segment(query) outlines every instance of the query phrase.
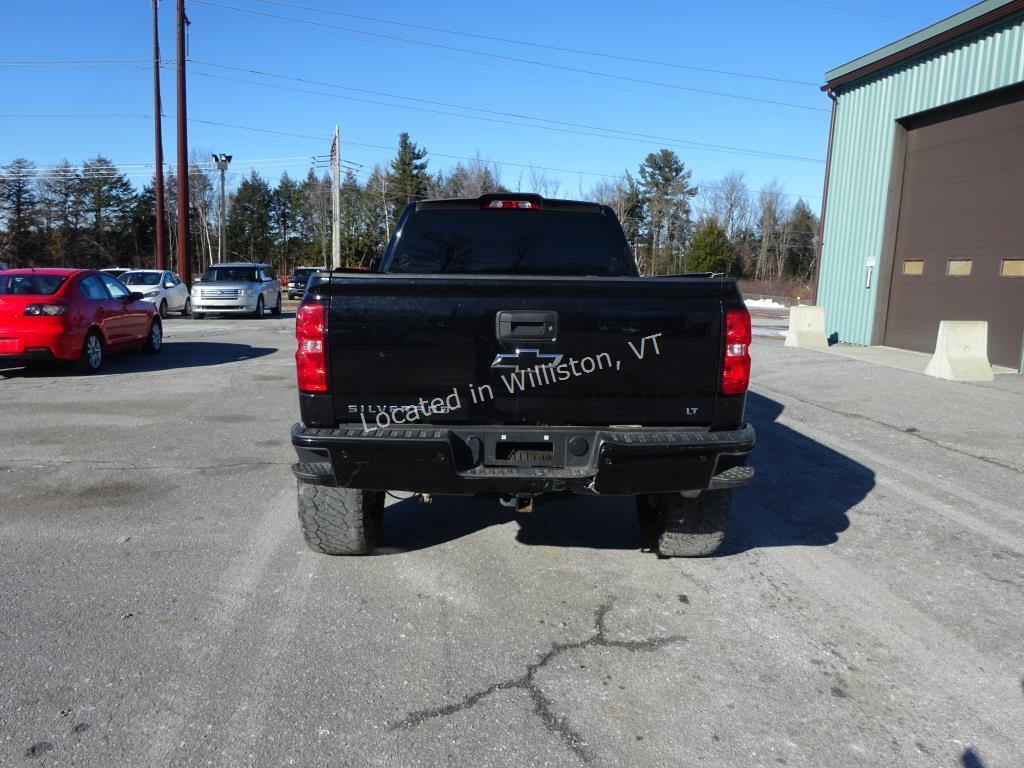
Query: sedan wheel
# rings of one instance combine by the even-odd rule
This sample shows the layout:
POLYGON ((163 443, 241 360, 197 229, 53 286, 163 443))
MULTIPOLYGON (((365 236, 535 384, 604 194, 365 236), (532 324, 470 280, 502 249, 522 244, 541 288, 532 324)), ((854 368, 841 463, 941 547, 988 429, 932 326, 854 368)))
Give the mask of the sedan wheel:
POLYGON ((168 314, 168 306, 166 300, 162 300, 159 307, 159 313, 161 318, 166 318, 168 314))
POLYGON ((259 319, 264 316, 264 303, 263 298, 261 295, 258 299, 255 311, 252 317, 259 319))
POLYGON ((102 343, 99 334, 95 331, 91 331, 86 337, 84 341, 82 351, 79 359, 76 363, 76 369, 81 373, 89 374, 98 371, 102 364, 103 360, 103 354, 102 343))
POLYGON ((274 315, 280 315, 282 310, 282 298, 280 293, 278 292, 275 306, 272 308, 271 313, 274 315))
POLYGON ((149 354, 156 354, 162 347, 162 325, 159 320, 154 319, 147 339, 143 346, 143 350, 149 354))
POLYGON ((192 310, 191 299, 187 298, 181 313, 183 317, 191 316, 192 310))

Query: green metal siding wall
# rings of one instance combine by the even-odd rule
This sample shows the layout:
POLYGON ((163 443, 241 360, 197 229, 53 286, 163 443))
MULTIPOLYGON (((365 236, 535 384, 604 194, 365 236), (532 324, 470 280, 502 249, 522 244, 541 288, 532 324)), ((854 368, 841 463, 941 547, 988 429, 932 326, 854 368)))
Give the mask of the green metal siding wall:
POLYGON ((895 121, 903 117, 1024 81, 1024 18, 1017 18, 880 76, 841 90, 837 96, 836 112, 817 304, 825 308, 826 332, 838 331, 841 342, 870 345, 883 233, 895 121), (870 289, 865 288, 867 260, 874 259, 875 266, 870 289))

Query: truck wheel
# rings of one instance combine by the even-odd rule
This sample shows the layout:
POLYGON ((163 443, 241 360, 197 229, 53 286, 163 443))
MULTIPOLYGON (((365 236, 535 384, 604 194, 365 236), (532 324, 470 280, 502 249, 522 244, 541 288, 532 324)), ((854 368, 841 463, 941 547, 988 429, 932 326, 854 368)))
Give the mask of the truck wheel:
POLYGON ((303 535, 309 547, 319 553, 334 555, 370 554, 376 545, 383 513, 384 494, 372 491, 315 485, 299 481, 298 486, 298 514, 303 535))
POLYGON ((688 498, 676 493, 652 494, 637 497, 637 512, 643 538, 650 547, 663 557, 700 557, 713 554, 724 540, 732 508, 732 490, 727 490, 703 491, 698 498, 688 498))

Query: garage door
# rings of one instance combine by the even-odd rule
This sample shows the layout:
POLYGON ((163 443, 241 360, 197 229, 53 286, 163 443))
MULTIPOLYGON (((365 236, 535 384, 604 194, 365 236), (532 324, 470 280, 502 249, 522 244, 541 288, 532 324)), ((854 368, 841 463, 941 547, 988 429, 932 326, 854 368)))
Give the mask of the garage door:
POLYGON ((1024 89, 1019 88, 972 106, 961 106, 903 123, 908 130, 903 184, 884 337, 885 345, 932 353, 940 320, 987 320, 989 324, 989 355, 991 362, 1016 368, 1020 363, 1024 321, 1024 89))

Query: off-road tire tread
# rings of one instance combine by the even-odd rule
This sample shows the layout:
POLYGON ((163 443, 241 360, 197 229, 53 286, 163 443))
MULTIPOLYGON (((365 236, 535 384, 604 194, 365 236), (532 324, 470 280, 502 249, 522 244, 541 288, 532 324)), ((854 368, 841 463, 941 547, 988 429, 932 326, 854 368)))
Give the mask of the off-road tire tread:
POLYGON ((725 538, 732 510, 732 489, 705 491, 697 498, 686 498, 677 493, 658 494, 654 505, 646 497, 638 497, 637 502, 641 531, 653 550, 663 557, 703 557, 713 554, 721 545, 725 538))
POLYGON ((333 555, 354 555, 371 553, 376 546, 381 524, 383 509, 383 493, 338 487, 330 487, 298 482, 298 514, 303 535, 309 547, 319 553, 333 555))

